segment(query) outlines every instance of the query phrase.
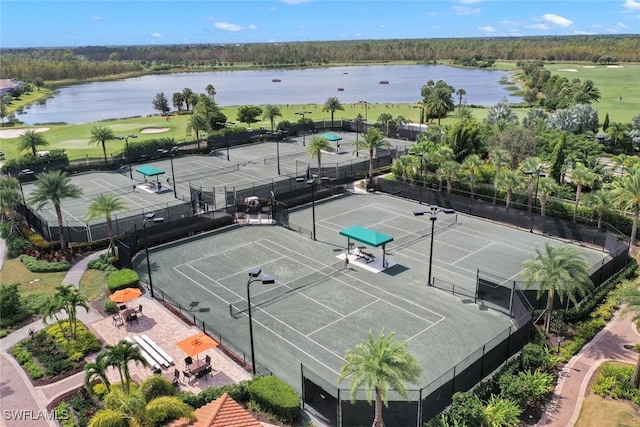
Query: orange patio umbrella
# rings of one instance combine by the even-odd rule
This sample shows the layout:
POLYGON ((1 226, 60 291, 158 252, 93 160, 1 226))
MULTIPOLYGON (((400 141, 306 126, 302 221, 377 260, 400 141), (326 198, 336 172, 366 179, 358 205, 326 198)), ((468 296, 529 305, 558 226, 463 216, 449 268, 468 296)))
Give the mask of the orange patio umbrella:
POLYGON ((142 295, 141 289, 136 288, 127 288, 116 291, 108 297, 112 301, 117 303, 121 303, 130 301, 142 295))
POLYGON ((194 356, 208 349, 216 347, 220 344, 215 340, 204 333, 200 332, 201 333, 191 336, 176 343, 177 346, 181 349, 189 356, 194 356))

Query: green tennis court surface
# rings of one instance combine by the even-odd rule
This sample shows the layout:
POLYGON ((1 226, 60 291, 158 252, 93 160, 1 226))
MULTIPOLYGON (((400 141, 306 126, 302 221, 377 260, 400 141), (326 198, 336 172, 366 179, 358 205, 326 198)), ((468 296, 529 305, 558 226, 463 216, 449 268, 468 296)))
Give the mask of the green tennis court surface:
MULTIPOLYGON (((155 295, 165 298, 195 318, 200 326, 204 323, 208 332, 222 335, 222 341, 250 361, 250 351, 247 296, 248 270, 260 266, 264 274, 276 276, 276 284, 266 285, 257 282, 250 285, 256 362, 301 391, 300 364, 334 385, 346 351, 367 337, 370 330, 375 334, 382 330, 395 332, 396 337, 408 341, 409 349, 418 359, 424 369, 419 386, 428 384, 513 325, 513 319, 502 313, 426 285, 432 228, 428 216, 416 217, 412 212, 419 204, 380 194, 354 195, 316 204, 317 242, 280 226, 239 226, 157 248, 150 252, 155 295), (350 263, 346 269, 343 260, 348 240, 338 232, 355 224, 395 237, 387 246, 387 255, 394 266, 380 272, 370 271, 364 263, 350 263)), ((565 243, 458 214, 455 220, 445 217, 434 233, 433 277, 466 288, 473 294, 478 269, 506 279, 519 277, 523 261, 535 257, 535 248, 550 242, 557 246, 565 243)), ((290 213, 290 222, 311 229, 311 207, 290 213)), ((587 261, 591 266, 606 257, 607 253, 582 247, 587 261)), ((138 256, 133 263, 143 281, 147 280, 145 256, 138 256)), ((380 249, 363 247, 375 256, 381 256, 380 249)))

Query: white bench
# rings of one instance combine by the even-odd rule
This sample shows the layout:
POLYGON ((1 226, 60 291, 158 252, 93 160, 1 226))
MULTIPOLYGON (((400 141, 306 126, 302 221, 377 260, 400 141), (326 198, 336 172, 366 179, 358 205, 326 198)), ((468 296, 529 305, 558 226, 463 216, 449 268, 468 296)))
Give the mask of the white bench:
POLYGON ((127 337, 123 338, 127 341, 131 343, 139 349, 143 357, 147 362, 154 370, 155 371, 160 370, 160 367, 152 357, 142 348, 133 340, 129 337, 127 337))
POLYGON ((175 363, 171 356, 167 353, 150 338, 145 334, 141 334, 142 338, 158 353, 168 362, 172 365, 176 364, 175 363))
POLYGON ((141 337, 137 336, 133 336, 133 338, 138 345, 142 348, 159 364, 165 367, 169 367, 170 363, 168 362, 159 354, 145 341, 141 337))

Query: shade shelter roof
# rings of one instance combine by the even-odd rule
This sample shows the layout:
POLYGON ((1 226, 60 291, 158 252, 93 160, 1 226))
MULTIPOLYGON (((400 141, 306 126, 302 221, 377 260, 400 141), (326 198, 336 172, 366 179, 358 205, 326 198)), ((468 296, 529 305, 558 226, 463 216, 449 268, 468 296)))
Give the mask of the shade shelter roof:
POLYGON ((194 356, 198 354, 211 348, 217 347, 220 344, 215 340, 204 333, 200 331, 200 333, 194 335, 180 341, 175 344, 189 356, 194 356))
POLYGON ((165 173, 165 171, 161 169, 148 165, 143 165, 143 166, 136 168, 136 172, 137 172, 145 176, 150 177, 161 175, 165 173))
POLYGON ((339 234, 346 237, 374 247, 382 246, 394 240, 392 236, 388 235, 360 226, 354 226, 340 231, 339 234))
POLYGON ((342 140, 342 137, 339 136, 331 133, 324 133, 319 136, 323 137, 327 139, 331 142, 342 140))
POLYGON ((136 288, 127 288, 118 290, 109 296, 110 300, 117 303, 121 303, 130 301, 142 295, 141 290, 136 288))

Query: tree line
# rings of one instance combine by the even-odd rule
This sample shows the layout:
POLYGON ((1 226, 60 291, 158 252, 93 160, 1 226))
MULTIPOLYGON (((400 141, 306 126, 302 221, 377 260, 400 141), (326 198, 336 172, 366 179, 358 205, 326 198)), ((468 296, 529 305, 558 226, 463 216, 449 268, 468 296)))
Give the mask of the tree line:
POLYGON ((591 35, 587 36, 560 36, 420 39, 296 42, 286 43, 206 44, 127 46, 93 46, 44 49, 40 48, 0 49, 0 77, 31 81, 38 77, 48 80, 85 79, 124 73, 165 72, 178 69, 207 70, 239 64, 248 67, 300 67, 325 66, 334 63, 349 63, 407 61, 430 63, 447 60, 474 67, 489 67, 497 60, 519 61, 528 60, 563 61, 581 61, 597 63, 640 62, 640 39, 633 35, 591 35))

